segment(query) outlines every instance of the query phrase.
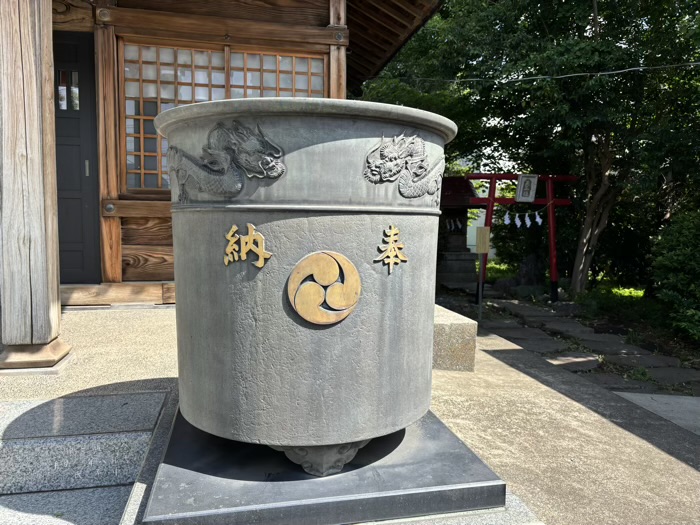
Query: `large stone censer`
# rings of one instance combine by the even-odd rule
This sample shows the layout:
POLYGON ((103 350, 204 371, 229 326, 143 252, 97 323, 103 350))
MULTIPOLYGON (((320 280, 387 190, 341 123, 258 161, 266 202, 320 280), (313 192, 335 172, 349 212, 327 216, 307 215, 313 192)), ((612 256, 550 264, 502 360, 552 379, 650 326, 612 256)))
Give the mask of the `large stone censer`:
POLYGON ((309 99, 253 99, 210 102, 174 108, 156 117, 156 126, 169 142, 168 163, 171 178, 177 312, 180 406, 183 416, 195 427, 227 439, 273 446, 313 475, 337 473, 370 439, 403 429, 425 415, 430 404, 435 274, 440 188, 445 163, 442 147, 456 135, 456 125, 443 117, 410 108, 352 101, 309 99))

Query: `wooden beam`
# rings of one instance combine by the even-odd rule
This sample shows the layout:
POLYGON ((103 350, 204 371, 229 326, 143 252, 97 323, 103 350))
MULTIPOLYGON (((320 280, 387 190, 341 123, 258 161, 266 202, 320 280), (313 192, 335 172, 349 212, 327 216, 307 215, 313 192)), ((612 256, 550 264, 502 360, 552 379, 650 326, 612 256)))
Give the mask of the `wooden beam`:
POLYGON ((0 6, 0 193, 0 291, 2 306, 0 317, 0 333, 4 345, 44 345, 56 338, 59 332, 60 317, 58 293, 58 259, 57 202, 54 134, 53 65, 50 0, 2 0, 0 6))
POLYGON ((178 2, 171 0, 119 0, 119 7, 173 12, 196 15, 209 15, 224 18, 235 18, 248 20, 251 22, 277 20, 287 24, 323 27, 327 25, 327 3, 322 0, 307 1, 269 0, 245 0, 241 1, 223 0, 213 0, 178 2))
POLYGON ((173 246, 172 229, 172 222, 170 218, 138 218, 124 217, 122 220, 122 243, 127 244, 169 246, 173 246))
POLYGON ((54 30, 61 31, 92 32, 94 27, 94 18, 93 5, 87 0, 52 0, 52 25, 54 30))
POLYGON ((172 38, 198 39, 197 35, 206 35, 207 39, 217 41, 221 39, 228 41, 233 38, 301 44, 347 45, 348 35, 346 28, 298 26, 266 22, 253 22, 245 20, 229 19, 219 17, 198 15, 186 15, 173 13, 135 9, 105 7, 97 9, 96 16, 98 23, 119 27, 118 33, 125 34, 132 30, 151 30, 162 27, 172 38))
POLYGON ((122 262, 123 266, 123 277, 125 281, 173 280, 174 276, 174 267, 173 246, 124 245, 122 262))
POLYGON ((60 289, 62 306, 94 306, 118 304, 163 304, 163 283, 106 283, 95 285, 61 285, 60 289))
MULTIPOLYGON (((101 200, 118 198, 119 188, 118 153, 119 151, 117 95, 118 91, 117 74, 117 42, 113 27, 96 27, 95 32, 97 99, 99 166, 99 191, 101 200)), ((119 217, 100 216, 100 229, 102 276, 103 282, 122 282, 121 222, 119 217)))
MULTIPOLYGON (((491 174, 487 173, 473 173, 465 176, 466 179, 471 180, 489 180, 493 178, 496 180, 518 180, 520 174, 502 173, 495 173, 491 174)), ((545 180, 550 178, 556 182, 574 182, 578 181, 578 177, 574 175, 538 175, 539 180, 545 180)))
POLYGON ((171 217, 171 203, 163 201, 144 201, 140 200, 136 201, 105 199, 101 202, 102 217, 138 217, 142 218, 153 217, 171 217))
POLYGON ((163 283, 163 304, 176 304, 176 291, 175 283, 163 283))
MULTIPOLYGON (((331 45, 329 50, 330 70, 329 78, 330 88, 329 92, 330 98, 339 99, 345 99, 347 91, 347 57, 346 53, 348 42, 347 35, 344 42, 341 46, 336 41, 335 45, 331 45)), ((347 34, 346 17, 346 0, 329 0, 329 17, 330 21, 329 28, 344 30, 347 34)))
MULTIPOLYGON (((468 201, 469 205, 478 206, 485 205, 489 205, 490 199, 488 198, 469 198, 468 201)), ((493 203, 501 205, 508 205, 517 204, 514 198, 493 198, 493 203)), ((572 204, 571 199, 555 199, 552 201, 555 206, 567 206, 572 204)), ((539 205, 548 205, 549 203, 548 199, 544 198, 539 198, 528 204, 539 205)))

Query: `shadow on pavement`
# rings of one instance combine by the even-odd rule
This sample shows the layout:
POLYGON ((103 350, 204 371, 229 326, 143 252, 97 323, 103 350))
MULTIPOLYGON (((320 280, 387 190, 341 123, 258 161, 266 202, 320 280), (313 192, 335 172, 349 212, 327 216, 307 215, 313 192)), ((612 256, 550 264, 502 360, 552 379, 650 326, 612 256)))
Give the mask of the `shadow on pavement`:
POLYGON ((522 349, 481 349, 484 352, 512 368, 534 379, 543 385, 565 396, 592 411, 623 429, 635 435, 680 461, 700 471, 700 436, 693 433, 615 394, 589 382, 584 378, 570 372, 558 369, 539 356, 522 349))

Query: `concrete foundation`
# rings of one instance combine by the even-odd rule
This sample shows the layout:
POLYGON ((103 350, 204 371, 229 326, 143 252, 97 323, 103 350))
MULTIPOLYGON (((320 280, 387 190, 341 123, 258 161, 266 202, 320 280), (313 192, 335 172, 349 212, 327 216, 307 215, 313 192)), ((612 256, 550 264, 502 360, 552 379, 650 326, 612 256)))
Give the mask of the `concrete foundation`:
POLYGON ((505 509, 505 484, 467 447, 432 414, 428 415, 402 431, 373 440, 359 451, 342 474, 321 479, 311 476, 268 447, 227 441, 198 430, 179 415, 176 420, 165 457, 158 470, 143 523, 190 525, 232 525, 258 523, 286 525, 333 525, 451 513, 479 509, 505 509))
POLYGON ((474 371, 477 332, 478 326, 477 322, 438 305, 435 306, 434 325, 433 363, 433 369, 450 370, 474 371))

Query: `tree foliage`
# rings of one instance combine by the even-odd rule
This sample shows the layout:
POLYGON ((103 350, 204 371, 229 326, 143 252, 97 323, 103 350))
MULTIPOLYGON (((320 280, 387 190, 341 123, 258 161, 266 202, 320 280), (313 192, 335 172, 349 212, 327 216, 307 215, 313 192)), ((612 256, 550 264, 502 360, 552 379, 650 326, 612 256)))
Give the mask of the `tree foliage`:
POLYGON ((573 291, 583 291, 592 272, 605 271, 627 275, 648 264, 647 253, 660 228, 678 211, 698 204, 700 153, 700 84, 697 66, 664 67, 700 61, 700 5, 695 1, 667 0, 585 0, 581 1, 483 0, 446 0, 442 10, 410 41, 379 77, 365 84, 363 98, 420 107, 446 115, 460 125, 459 137, 447 150, 452 158, 468 158, 485 170, 498 171, 506 159, 523 172, 579 175, 581 181, 570 190, 578 206, 571 212, 579 220, 573 260, 563 272, 571 274, 573 291), (620 260, 622 245, 637 238, 632 266, 620 260))
POLYGON ((654 249, 655 258, 653 266, 658 285, 659 298, 668 305, 671 319, 674 327, 696 340, 700 342, 700 259, 697 252, 700 235, 700 210, 676 215, 662 233, 654 249))

